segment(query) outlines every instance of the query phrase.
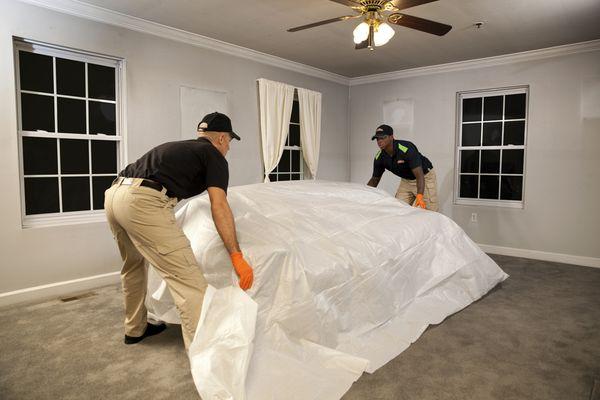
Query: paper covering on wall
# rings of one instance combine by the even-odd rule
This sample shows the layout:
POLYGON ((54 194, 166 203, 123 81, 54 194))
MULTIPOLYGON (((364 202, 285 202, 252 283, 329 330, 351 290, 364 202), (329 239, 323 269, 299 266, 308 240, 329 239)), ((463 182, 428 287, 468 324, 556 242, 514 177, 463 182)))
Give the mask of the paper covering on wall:
POLYGON ((383 106, 383 119, 382 123, 389 125, 394 129, 394 136, 397 138, 409 138, 413 136, 414 110, 414 99, 394 99, 396 100, 384 101, 383 106))
POLYGON ((182 140, 193 139, 197 137, 196 133, 198 124, 205 115, 217 111, 226 114, 231 118, 228 102, 227 93, 225 92, 181 86, 180 91, 181 125, 181 132, 180 136, 182 140))

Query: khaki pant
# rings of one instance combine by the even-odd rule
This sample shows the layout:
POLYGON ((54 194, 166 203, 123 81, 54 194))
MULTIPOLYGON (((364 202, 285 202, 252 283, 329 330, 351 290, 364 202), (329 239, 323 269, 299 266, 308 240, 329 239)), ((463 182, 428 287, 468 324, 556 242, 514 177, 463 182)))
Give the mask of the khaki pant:
POLYGON ((165 195, 166 189, 161 192, 151 188, 140 186, 142 179, 135 178, 124 181, 121 177, 117 182, 105 192, 105 209, 109 224, 119 248, 123 263, 121 277, 125 303, 125 335, 139 337, 144 333, 147 321, 147 311, 145 305, 147 286, 147 261, 151 263, 166 282, 180 315, 184 344, 187 349, 193 339, 200 315, 207 284, 194 256, 189 241, 180 227, 176 224, 173 208, 178 201, 165 195))
MULTIPOLYGON (((425 186, 423 196, 427 209, 433 211, 438 211, 437 185, 435 172, 432 168, 425 176, 425 186)), ((395 197, 411 205, 413 205, 416 199, 417 189, 417 183, 416 179, 410 180, 402 178, 396 193, 395 197)))

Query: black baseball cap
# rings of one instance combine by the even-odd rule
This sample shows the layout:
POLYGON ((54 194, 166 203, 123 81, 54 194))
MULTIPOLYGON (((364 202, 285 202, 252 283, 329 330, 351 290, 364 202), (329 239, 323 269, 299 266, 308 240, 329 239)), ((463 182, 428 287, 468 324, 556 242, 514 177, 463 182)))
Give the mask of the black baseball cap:
POLYGON ((388 125, 383 124, 378 127, 377 128, 375 133, 370 140, 374 140, 374 139, 383 137, 393 135, 393 129, 392 127, 388 125))
POLYGON ((202 132, 228 132, 233 139, 242 140, 235 132, 233 132, 230 118, 224 114, 218 112, 214 112, 204 116, 202 120, 198 125, 197 131, 202 132))

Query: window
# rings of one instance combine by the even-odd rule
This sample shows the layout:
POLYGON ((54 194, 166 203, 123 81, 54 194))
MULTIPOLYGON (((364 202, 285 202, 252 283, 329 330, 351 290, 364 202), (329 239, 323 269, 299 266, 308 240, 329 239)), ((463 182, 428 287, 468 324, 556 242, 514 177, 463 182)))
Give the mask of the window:
POLYGON ((523 208, 526 146, 528 87, 517 88, 458 93, 458 136, 456 156, 456 183, 455 200, 456 204, 488 205, 523 208))
POLYGON ((276 168, 269 175, 269 179, 273 182, 278 181, 303 180, 303 164, 302 151, 300 141, 300 130, 299 107, 299 102, 295 98, 293 104, 288 134, 282 156, 276 168))
POLYGON ((24 227, 104 220, 103 204, 105 191, 116 177, 121 163, 122 150, 120 84, 121 62, 115 59, 101 57, 32 42, 17 40, 15 44, 15 57, 21 187, 22 217, 24 227))

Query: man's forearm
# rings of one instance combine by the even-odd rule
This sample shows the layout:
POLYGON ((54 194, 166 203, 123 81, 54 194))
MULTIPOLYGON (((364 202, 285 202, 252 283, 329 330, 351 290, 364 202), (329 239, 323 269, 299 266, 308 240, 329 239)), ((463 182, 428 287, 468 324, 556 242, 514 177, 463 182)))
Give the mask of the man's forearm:
POLYGON ((368 181, 367 185, 373 187, 377 187, 380 180, 380 178, 373 177, 368 181))
POLYGON ((417 194, 424 194, 425 184, 425 180, 423 171, 420 165, 417 167, 412 169, 412 171, 416 179, 417 187, 417 194))
POLYGON ((424 175, 422 174, 419 176, 417 176, 417 194, 423 194, 424 192, 425 184, 424 175))
POLYGON ((234 218, 230 208, 226 201, 221 201, 219 202, 211 202, 211 209, 212 217, 216 227, 217 231, 229 253, 230 254, 241 251, 238 243, 236 233, 234 218))

